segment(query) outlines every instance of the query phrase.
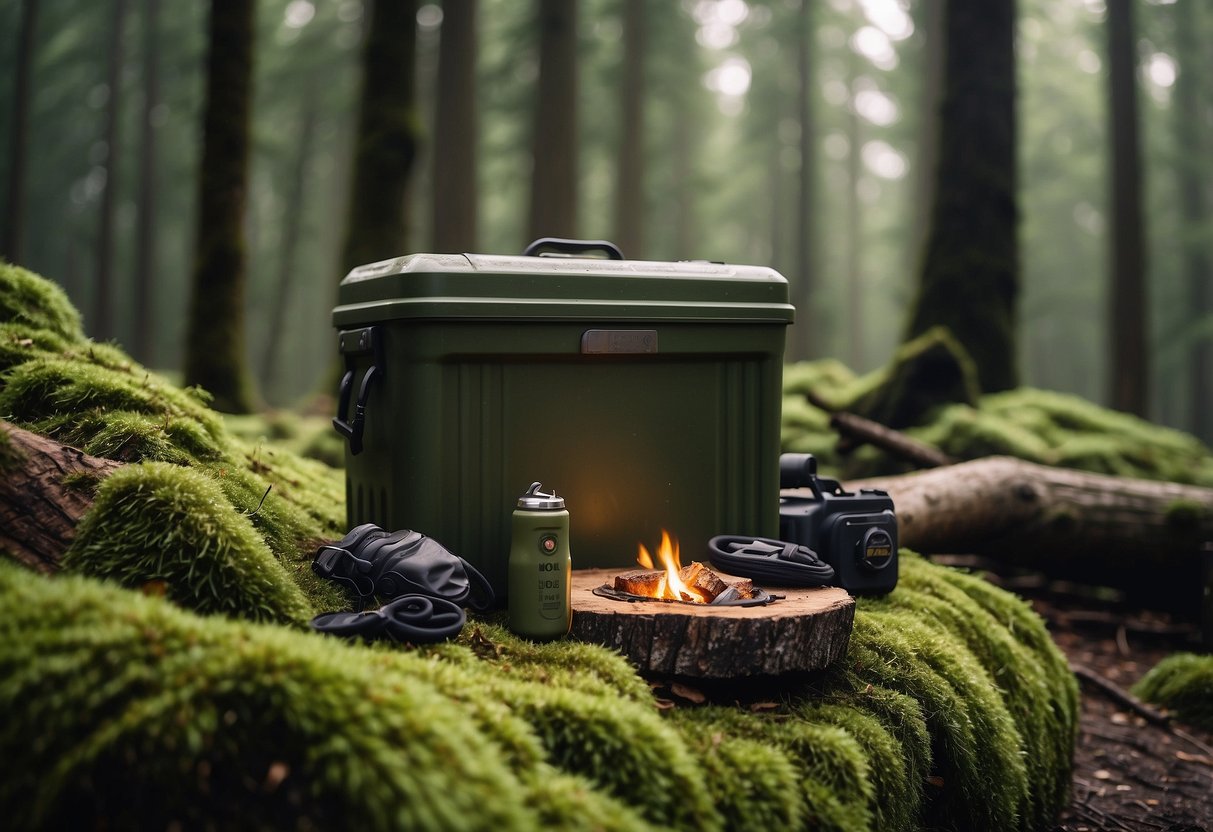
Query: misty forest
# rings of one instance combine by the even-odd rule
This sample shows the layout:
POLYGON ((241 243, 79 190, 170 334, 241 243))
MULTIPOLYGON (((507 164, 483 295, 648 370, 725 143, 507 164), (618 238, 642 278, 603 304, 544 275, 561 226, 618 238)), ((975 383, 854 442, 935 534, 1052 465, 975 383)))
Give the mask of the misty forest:
MULTIPOLYGON (((0 0, 0 707, 0 810, 18 829, 68 826, 435 829, 1213 829, 1213 142, 1213 4, 1180 0, 0 0), (569 498, 573 570, 636 565, 591 554, 599 522, 623 539, 655 533, 641 499, 687 515, 682 562, 615 587, 658 581, 672 604, 566 605, 567 625, 549 642, 518 625, 519 592, 501 580, 518 547, 516 459, 573 436, 552 458, 569 498), (890 497, 891 537, 864 538, 854 576, 826 522, 789 545, 779 454, 812 454, 824 478, 814 497, 890 497), (810 557, 832 576, 789 598, 707 576, 707 531, 775 535, 785 560, 810 557), (416 254, 472 254, 509 323, 467 349, 459 286, 487 286, 416 254), (385 590, 388 550, 439 560, 463 592, 385 590), (567 267, 520 256, 538 238, 612 242, 630 264, 567 267), (611 303, 637 316, 603 330, 620 341, 551 360, 546 333, 583 331, 611 303), (359 319, 377 284, 433 294, 408 323, 359 319), (756 602, 728 615, 678 610, 723 593, 756 602), (440 637, 414 629, 405 602, 410 615, 458 622, 440 637), (557 406, 530 416, 546 377, 557 406), (667 467, 633 487, 637 460, 667 467), (489 601, 476 598, 476 567, 488 573, 489 601)), ((570 560, 555 525, 540 544, 570 560)), ((530 490, 544 511, 564 500, 530 490)))

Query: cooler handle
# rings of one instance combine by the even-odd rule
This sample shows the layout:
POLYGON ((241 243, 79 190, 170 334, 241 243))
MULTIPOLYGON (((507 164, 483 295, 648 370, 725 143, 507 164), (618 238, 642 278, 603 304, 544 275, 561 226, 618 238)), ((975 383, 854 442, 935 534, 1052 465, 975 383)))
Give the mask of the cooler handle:
POLYGON ((371 327, 339 332, 339 350, 343 355, 345 371, 340 383, 337 415, 332 421, 334 428, 349 441, 351 455, 358 455, 363 449, 363 435, 367 400, 372 381, 383 372, 384 357, 381 337, 377 327, 371 327), (348 422, 343 418, 348 411, 356 374, 355 363, 357 358, 367 354, 372 354, 372 364, 365 372, 359 390, 352 419, 348 422))
POLYGON ((535 240, 524 249, 523 256, 549 256, 554 253, 565 256, 584 257, 591 252, 602 252, 606 254, 608 259, 621 261, 626 259, 619 247, 613 243, 605 240, 583 240, 549 237, 544 237, 535 240))

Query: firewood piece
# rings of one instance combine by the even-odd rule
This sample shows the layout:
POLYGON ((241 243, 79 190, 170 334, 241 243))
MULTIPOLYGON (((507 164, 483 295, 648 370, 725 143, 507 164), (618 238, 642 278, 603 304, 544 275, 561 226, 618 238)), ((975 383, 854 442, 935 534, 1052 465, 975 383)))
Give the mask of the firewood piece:
POLYGON ((16 427, 6 422, 0 422, 0 431, 6 433, 10 452, 0 479, 0 551, 29 568, 46 573, 58 571, 62 555, 74 538, 77 524, 92 504, 92 488, 77 483, 74 487, 69 477, 75 475, 99 480, 121 467, 122 463, 91 456, 79 450, 16 427))
MULTIPOLYGON (((612 570, 574 570, 572 576, 573 638, 618 649, 643 672, 674 676, 722 679, 761 676, 822 669, 844 655, 854 616, 854 599, 840 588, 794 588, 778 590, 787 597, 770 605, 748 607, 652 602, 629 603, 593 595, 593 590, 615 578, 612 570)), ((727 584, 736 580, 735 576, 719 575, 727 584)))
POLYGON ((711 569, 698 562, 694 561, 681 569, 680 576, 681 580, 690 588, 698 592, 702 597, 704 601, 709 603, 728 587, 711 569))
POLYGON ((754 589, 752 580, 748 578, 737 578, 726 582, 727 584, 736 588, 740 599, 748 599, 752 598, 754 589))
POLYGON ((665 578, 665 573, 661 571, 635 570, 615 576, 614 581, 614 590, 643 596, 656 597, 660 594, 665 578))

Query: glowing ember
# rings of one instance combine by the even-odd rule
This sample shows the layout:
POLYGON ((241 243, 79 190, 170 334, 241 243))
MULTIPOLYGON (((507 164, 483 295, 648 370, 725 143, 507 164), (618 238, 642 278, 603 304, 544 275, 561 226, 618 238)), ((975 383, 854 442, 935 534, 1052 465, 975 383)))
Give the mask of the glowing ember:
POLYGON ((694 603, 709 603, 710 599, 694 587, 686 585, 680 574, 683 570, 680 558, 678 543, 663 528, 661 544, 658 549, 656 562, 644 544, 639 544, 637 562, 646 569, 664 568, 664 574, 658 583, 653 597, 662 599, 688 601, 694 603))

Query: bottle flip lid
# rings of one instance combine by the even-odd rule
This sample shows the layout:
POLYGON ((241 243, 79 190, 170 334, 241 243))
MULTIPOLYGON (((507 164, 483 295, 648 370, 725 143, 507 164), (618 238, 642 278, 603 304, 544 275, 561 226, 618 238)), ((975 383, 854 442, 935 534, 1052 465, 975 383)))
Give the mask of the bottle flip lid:
POLYGON ((544 493, 539 490, 542 486, 540 482, 536 481, 531 484, 527 490, 517 501, 517 507, 534 510, 557 510, 565 508, 565 502, 563 497, 558 496, 554 493, 544 493))

